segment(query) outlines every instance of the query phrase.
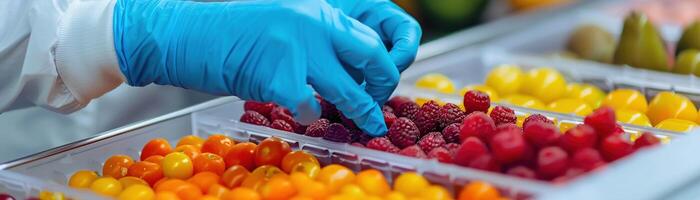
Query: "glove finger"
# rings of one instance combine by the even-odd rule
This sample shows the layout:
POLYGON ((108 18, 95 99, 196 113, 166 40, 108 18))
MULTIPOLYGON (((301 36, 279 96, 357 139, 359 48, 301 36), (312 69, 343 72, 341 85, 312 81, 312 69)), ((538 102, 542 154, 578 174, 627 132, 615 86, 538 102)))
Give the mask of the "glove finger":
POLYGON ((413 62, 416 56, 422 35, 422 31, 419 24, 414 19, 404 12, 399 11, 399 12, 386 20, 382 25, 383 32, 388 33, 392 43, 392 47, 389 53, 393 61, 396 65, 399 71, 402 72, 413 62))

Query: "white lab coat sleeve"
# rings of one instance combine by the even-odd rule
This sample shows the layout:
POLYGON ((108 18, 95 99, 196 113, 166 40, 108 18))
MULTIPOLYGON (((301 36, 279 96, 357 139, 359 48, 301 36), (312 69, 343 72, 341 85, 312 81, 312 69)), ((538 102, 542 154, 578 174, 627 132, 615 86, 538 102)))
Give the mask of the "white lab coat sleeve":
POLYGON ((120 85, 125 79, 120 71, 113 41, 113 11, 115 0, 11 0, 9 1, 0 1, 0 112, 32 106, 39 106, 56 112, 69 113, 84 107, 92 100, 110 91, 120 85))

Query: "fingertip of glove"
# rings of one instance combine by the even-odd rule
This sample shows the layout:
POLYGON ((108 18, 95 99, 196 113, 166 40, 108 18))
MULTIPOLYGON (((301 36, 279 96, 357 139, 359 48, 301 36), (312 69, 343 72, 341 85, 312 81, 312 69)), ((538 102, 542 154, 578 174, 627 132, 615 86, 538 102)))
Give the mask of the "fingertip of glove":
POLYGON ((359 120, 363 122, 364 123, 358 124, 360 127, 366 133, 371 136, 376 137, 382 136, 386 134, 388 130, 385 123, 383 115, 381 111, 378 106, 375 106, 368 115, 367 115, 365 120, 359 120))
POLYGON ((321 115, 321 106, 313 95, 311 95, 311 98, 308 98, 300 103, 297 107, 294 113, 295 113, 295 120, 299 123, 303 125, 308 125, 315 121, 319 119, 321 115))

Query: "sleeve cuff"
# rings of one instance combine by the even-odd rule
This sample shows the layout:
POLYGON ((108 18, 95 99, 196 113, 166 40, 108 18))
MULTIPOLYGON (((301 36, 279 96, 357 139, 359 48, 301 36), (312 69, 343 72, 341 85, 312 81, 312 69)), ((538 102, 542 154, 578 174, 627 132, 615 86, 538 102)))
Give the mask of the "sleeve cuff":
POLYGON ((116 0, 108 1, 77 1, 71 4, 59 21, 58 40, 55 49, 55 60, 57 72, 69 90, 81 104, 87 104, 93 99, 99 97, 117 87, 125 80, 120 70, 114 46, 113 29, 113 11, 116 0))

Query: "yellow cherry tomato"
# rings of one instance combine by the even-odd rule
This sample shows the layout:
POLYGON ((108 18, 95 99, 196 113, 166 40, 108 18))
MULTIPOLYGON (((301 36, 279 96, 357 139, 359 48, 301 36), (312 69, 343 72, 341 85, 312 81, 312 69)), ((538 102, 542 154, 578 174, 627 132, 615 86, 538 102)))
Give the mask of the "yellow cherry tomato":
POLYGON ((499 100, 499 95, 496 90, 486 85, 482 85, 479 84, 475 85, 470 85, 466 86, 460 90, 460 96, 464 96, 465 93, 471 90, 476 90, 484 93, 487 94, 492 102, 495 102, 499 100))
POLYGON ((524 74, 520 67, 513 65, 500 65, 491 70, 486 77, 484 84, 496 90, 499 95, 509 95, 517 93, 520 90, 521 86, 525 80, 524 74))
POLYGON ((681 119, 666 119, 661 122, 654 127, 665 130, 667 130, 681 132, 687 132, 689 131, 697 125, 695 122, 687 120, 681 119))
POLYGON ((91 183, 99 177, 95 171, 85 170, 80 170, 73 174, 70 178, 68 184, 70 187, 77 188, 86 188, 90 187, 91 183))
POLYGON ((360 187, 369 194, 374 195, 383 195, 391 191, 390 187, 386 180, 385 176, 379 171, 374 169, 369 169, 361 172, 357 174, 355 182, 360 187))
POLYGON ((674 118, 678 119, 682 119, 690 121, 695 121, 697 117, 697 109, 693 103, 686 97, 672 92, 665 91, 659 93, 654 97, 650 103, 647 111, 647 115, 653 124, 657 124, 666 119, 674 118))
POLYGON ((641 126, 651 127, 652 126, 649 119, 645 114, 638 111, 622 109, 623 110, 616 110, 615 115, 616 113, 616 119, 620 122, 636 125, 641 126))
POLYGON ((407 172, 400 175, 397 178, 394 183, 394 190, 402 193, 407 196, 414 196, 419 195, 422 190, 426 188, 430 185, 428 181, 422 176, 414 172, 407 172))
POLYGON ((543 67, 530 70, 525 74, 525 78, 521 87, 520 91, 524 94, 530 95, 541 100, 546 103, 551 102, 563 96, 565 91, 566 85, 566 81, 563 75, 557 71, 550 68, 543 67))
POLYGON ((151 200, 155 198, 155 193, 149 186, 137 184, 126 188, 123 192, 120 193, 118 199, 121 200, 151 200))
POLYGON ((545 104, 541 101, 531 96, 515 94, 516 95, 511 95, 504 97, 506 98, 501 99, 501 102, 523 107, 542 110, 546 108, 545 104))
POLYGON ((599 88, 593 85, 585 83, 582 84, 578 83, 571 83, 566 86, 566 91, 564 97, 569 98, 580 99, 586 102, 591 108, 595 108, 599 107, 602 101, 605 97, 605 93, 599 88))
POLYGON ((406 200, 406 199, 405 195, 397 191, 393 191, 391 192, 385 196, 384 195, 384 199, 389 200, 406 200))
POLYGON ((358 185, 352 184, 348 184, 341 187, 340 192, 341 194, 353 197, 355 199, 359 199, 365 197, 366 194, 365 193, 362 188, 361 189, 358 185))
POLYGON ((102 195, 116 197, 122 190, 123 189, 121 184, 117 179, 110 177, 103 177, 97 179, 91 184, 90 189, 94 192, 102 195))
POLYGON ((452 198, 449 192, 445 188, 440 186, 432 185, 425 189, 420 193, 420 197, 423 199, 428 200, 452 200, 452 198))
POLYGON ((193 172, 193 164, 191 159, 185 154, 181 152, 174 152, 165 156, 162 162, 163 173, 165 177, 172 178, 182 179, 184 180, 192 176, 193 172))
POLYGON ((448 94, 452 94, 455 92, 455 88, 453 82, 446 76, 442 74, 436 73, 432 73, 430 74, 426 74, 419 78, 416 82, 416 87, 421 88, 433 90, 443 93, 448 94))
POLYGON ((623 88, 624 89, 617 89, 612 91, 606 96, 601 104, 603 106, 608 106, 616 110, 632 110, 641 112, 646 113, 648 108, 647 104, 647 100, 645 96, 640 92, 636 90, 623 88))
POLYGON ((548 110, 555 112, 571 114, 575 114, 581 116, 585 116, 591 113, 592 113, 592 108, 584 101, 580 99, 561 99, 553 102, 548 105, 548 110))
POLYGON ((63 193, 57 192, 41 191, 39 194, 39 199, 42 200, 62 200, 66 199, 63 193))
POLYGON ((332 192, 337 191, 343 186, 350 183, 354 182, 355 178, 355 174, 349 169, 343 166, 335 164, 333 164, 323 167, 317 177, 317 180, 327 185, 329 190, 332 192))

